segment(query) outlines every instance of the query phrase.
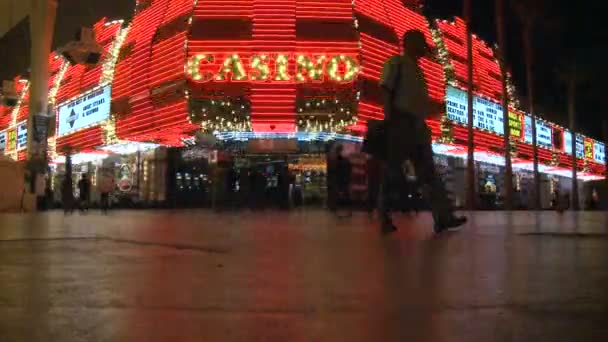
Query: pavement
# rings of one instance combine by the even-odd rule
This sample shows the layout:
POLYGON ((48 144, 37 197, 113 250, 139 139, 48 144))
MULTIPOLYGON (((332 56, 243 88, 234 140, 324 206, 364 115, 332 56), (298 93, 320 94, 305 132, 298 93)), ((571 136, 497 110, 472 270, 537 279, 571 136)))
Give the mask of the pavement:
POLYGON ((383 237, 366 213, 340 219, 320 210, 215 213, 207 210, 176 211, 116 211, 106 217, 96 212, 66 216, 59 212, 36 214, 0 214, 0 342, 30 341, 146 341, 290 341, 608 341, 608 215, 604 213, 580 213, 528 212, 508 213, 486 212, 469 214, 470 221, 462 232, 433 236, 429 214, 396 219, 400 229, 396 234, 383 237))

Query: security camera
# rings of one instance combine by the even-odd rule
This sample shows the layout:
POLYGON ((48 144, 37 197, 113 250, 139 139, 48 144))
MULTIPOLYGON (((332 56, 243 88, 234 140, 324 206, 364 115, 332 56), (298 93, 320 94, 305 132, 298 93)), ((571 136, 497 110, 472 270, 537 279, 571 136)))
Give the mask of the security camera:
POLYGON ((5 106, 12 107, 16 106, 18 101, 18 98, 14 82, 5 80, 2 85, 2 102, 5 106))
POLYGON ((77 64, 94 65, 98 64, 104 52, 103 47, 96 42, 94 32, 92 29, 83 27, 80 31, 76 33, 76 40, 71 41, 57 51, 71 64, 77 64))

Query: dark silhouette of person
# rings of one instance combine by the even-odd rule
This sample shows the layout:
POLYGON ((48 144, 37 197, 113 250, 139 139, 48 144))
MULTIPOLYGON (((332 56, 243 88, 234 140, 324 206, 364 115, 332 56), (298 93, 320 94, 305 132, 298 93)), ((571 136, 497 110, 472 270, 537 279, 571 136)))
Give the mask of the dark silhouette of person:
POLYGON ((249 175, 249 182, 250 190, 248 196, 248 205, 250 209, 257 209, 258 207, 259 194, 258 183, 258 178, 261 176, 256 168, 252 168, 249 175))
POLYGON ((433 157, 431 133, 425 122, 431 111, 427 87, 423 72, 418 65, 419 59, 425 56, 429 50, 423 33, 417 30, 410 30, 403 35, 403 46, 404 54, 391 57, 385 64, 382 72, 381 83, 384 90, 384 105, 386 134, 387 144, 385 173, 381 190, 380 208, 383 232, 388 233, 397 230, 392 221, 388 190, 392 181, 402 177, 404 161, 409 159, 413 164, 419 183, 424 186, 426 194, 429 198, 431 204, 434 221, 434 229, 436 233, 455 229, 467 222, 466 217, 456 217, 442 180, 436 173, 433 157))
POLYGON ((74 201, 73 188, 72 179, 66 175, 62 183, 61 188, 61 192, 62 202, 64 210, 64 213, 69 214, 73 213, 74 207, 74 201))
POLYGON ((251 187, 250 176, 251 171, 249 168, 245 168, 240 171, 238 178, 239 186, 239 206, 244 207, 249 207, 249 199, 251 191, 251 187))
POLYGON ((279 167, 277 184, 277 188, 278 194, 277 193, 279 208, 285 210, 289 209, 289 196, 290 178, 287 161, 286 160, 285 164, 281 164, 279 167))
POLYGON ((351 164, 349 160, 343 156, 343 145, 337 145, 335 153, 336 153, 336 167, 335 171, 336 175, 335 179, 335 183, 337 198, 337 203, 338 207, 343 208, 350 208, 350 192, 351 178, 352 168, 351 164))
POLYGON ((91 183, 86 173, 83 173, 81 178, 78 183, 79 190, 80 210, 82 211, 87 210, 89 209, 90 193, 91 187, 91 183))
POLYGON ((337 179, 337 158, 336 151, 337 145, 333 143, 329 143, 327 147, 326 155, 327 171, 326 179, 327 189, 327 206, 331 211, 335 211, 337 206, 337 185, 336 187, 337 179))
POLYGON ((98 187, 100 194, 100 204, 102 212, 107 213, 110 208, 110 201, 111 203, 110 197, 116 186, 115 182, 114 177, 111 171, 104 171, 98 181, 98 187))
POLYGON ((73 172, 72 161, 71 156, 68 152, 66 155, 65 172, 64 179, 61 185, 61 194, 64 213, 69 214, 73 213, 74 207, 74 201, 75 203, 73 192, 73 182, 72 178, 73 172))

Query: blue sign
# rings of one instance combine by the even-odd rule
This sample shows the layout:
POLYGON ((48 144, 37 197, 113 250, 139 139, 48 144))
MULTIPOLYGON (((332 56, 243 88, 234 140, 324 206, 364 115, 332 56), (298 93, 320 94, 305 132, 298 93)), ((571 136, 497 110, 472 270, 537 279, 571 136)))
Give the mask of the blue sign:
POLYGON ((565 130, 563 134, 564 138, 564 152, 569 155, 572 155, 572 136, 570 132, 566 130, 565 130))
MULTIPOLYGON (((502 105, 481 97, 475 96, 473 99, 473 123, 474 127, 490 131, 504 136, 503 112, 502 105)), ((457 88, 449 86, 446 91, 446 112, 449 119, 466 125, 468 122, 468 97, 467 92, 457 88)))
POLYGON ((584 159, 585 155, 584 143, 584 138, 582 135, 576 134, 576 157, 579 159, 584 159))
POLYGON ((27 121, 26 121, 19 124, 17 130, 17 150, 21 150, 26 148, 27 146, 27 141, 28 137, 27 136, 28 132, 27 125, 27 121))
POLYGON ((6 148, 7 136, 7 132, 5 131, 0 131, 0 155, 4 154, 6 148))
MULTIPOLYGON (((539 120, 536 120, 536 127, 537 145, 549 148, 552 148, 552 128, 547 124, 539 120)), ((532 136, 532 119, 530 115, 525 115, 525 119, 524 128, 525 133, 524 137, 526 143, 532 144, 533 141, 532 136)))
POLYGON ((605 146, 604 144, 597 141, 595 141, 594 146, 594 158, 595 162, 603 164, 605 164, 605 146))
MULTIPOLYGON (((576 157, 580 159, 584 157, 584 137, 580 135, 577 134, 576 143, 576 157)), ((572 155, 572 134, 568 130, 564 131, 565 153, 569 155, 572 155)))
POLYGON ((108 119, 110 115, 111 99, 111 86, 108 85, 83 96, 71 102, 59 106, 58 111, 58 135, 65 135, 78 130, 92 126, 100 122, 108 119))

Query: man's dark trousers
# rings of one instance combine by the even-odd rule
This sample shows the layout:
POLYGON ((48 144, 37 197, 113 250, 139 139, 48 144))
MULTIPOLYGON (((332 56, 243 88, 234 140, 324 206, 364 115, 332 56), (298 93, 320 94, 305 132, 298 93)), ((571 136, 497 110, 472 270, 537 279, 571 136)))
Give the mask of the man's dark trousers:
POLYGON ((436 223, 445 222, 453 217, 453 208, 442 180, 436 173, 433 157, 431 133, 423 119, 409 113, 401 112, 395 112, 387 122, 387 155, 386 166, 381 189, 380 210, 384 224, 391 223, 390 212, 390 191, 385 191, 403 175, 403 162, 408 159, 413 163, 418 183, 424 186, 424 196, 430 200, 433 217, 436 223))

